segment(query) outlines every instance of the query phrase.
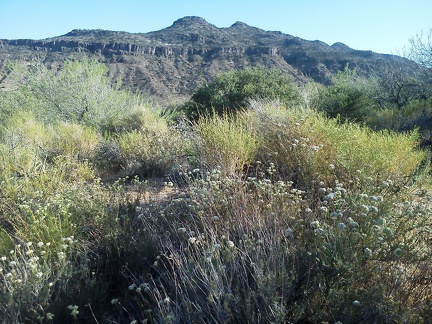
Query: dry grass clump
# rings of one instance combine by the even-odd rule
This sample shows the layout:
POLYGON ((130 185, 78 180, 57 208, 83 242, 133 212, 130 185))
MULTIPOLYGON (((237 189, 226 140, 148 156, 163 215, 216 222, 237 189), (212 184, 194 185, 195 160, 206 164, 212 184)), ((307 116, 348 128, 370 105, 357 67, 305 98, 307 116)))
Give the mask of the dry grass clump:
POLYGON ((259 145, 259 138, 247 120, 240 113, 235 116, 226 115, 220 116, 215 114, 201 118, 193 127, 198 136, 197 159, 201 167, 209 169, 213 169, 219 167, 222 173, 226 175, 239 175, 244 171, 255 158, 259 145))
POLYGON ((163 176, 173 171, 176 165, 185 153, 187 146, 187 139, 182 138, 182 134, 180 130, 174 126, 169 126, 164 118, 160 118, 148 121, 143 121, 139 128, 124 132, 106 141, 99 148, 98 153, 97 164, 103 173, 123 177, 128 176, 132 177, 137 175, 143 178, 150 176, 163 176))

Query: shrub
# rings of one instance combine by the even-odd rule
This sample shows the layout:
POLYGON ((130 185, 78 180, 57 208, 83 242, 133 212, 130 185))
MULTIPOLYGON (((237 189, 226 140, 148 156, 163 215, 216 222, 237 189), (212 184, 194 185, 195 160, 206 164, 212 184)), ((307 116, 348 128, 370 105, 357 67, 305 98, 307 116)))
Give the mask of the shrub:
POLYGON ((234 71, 224 72, 217 76, 215 81, 196 90, 189 101, 182 108, 188 118, 192 119, 196 119, 201 115, 211 114, 215 112, 220 115, 226 113, 230 114, 246 108, 250 99, 277 99, 288 106, 297 105, 300 101, 300 97, 297 85, 287 76, 277 70, 272 70, 260 68, 256 68, 234 71))
POLYGON ((316 100, 314 104, 318 109, 325 112, 329 117, 334 118, 338 117, 343 121, 348 121, 363 122, 369 114, 378 108, 375 104, 371 92, 372 82, 357 76, 355 70, 349 70, 347 66, 344 71, 339 73, 333 77, 331 85, 324 89, 316 100))
POLYGON ((201 119, 194 126, 196 132, 198 136, 197 161, 204 170, 211 170, 216 168, 220 168, 221 172, 226 175, 241 175, 244 171, 254 159, 259 145, 258 137, 251 128, 247 120, 240 115, 232 118, 226 114, 220 117, 216 115, 208 116, 201 119))
POLYGON ((98 154, 98 164, 103 173, 110 172, 117 172, 116 176, 133 176, 137 175, 141 177, 156 176, 160 176, 170 172, 176 167, 176 162, 181 160, 180 157, 184 154, 187 144, 186 140, 182 139, 180 131, 173 126, 168 126, 166 120, 160 118, 151 120, 140 125, 138 129, 127 132, 121 133, 115 138, 109 140, 104 144, 100 146, 98 154))
POLYGON ((418 133, 401 134, 389 132, 374 132, 367 128, 354 124, 346 124, 340 125, 337 120, 328 119, 317 113, 291 110, 287 110, 283 107, 270 106, 260 108, 264 112, 252 113, 250 117, 259 119, 257 132, 262 138, 261 145, 257 159, 263 161, 270 159, 275 163, 280 174, 284 174, 285 179, 293 180, 300 187, 311 189, 312 181, 319 174, 322 181, 329 183, 335 178, 354 183, 360 179, 367 179, 372 178, 376 184, 391 179, 397 187, 401 187, 410 181, 409 175, 415 174, 423 160, 427 160, 427 152, 416 150, 418 143, 418 133), (336 171, 330 165, 337 166, 336 171))
POLYGON ((17 111, 14 116, 10 118, 8 125, 3 131, 3 144, 0 144, 4 160, 4 167, 13 168, 17 172, 28 175, 43 172, 48 163, 55 164, 62 159, 67 158, 73 161, 83 161, 94 158, 95 150, 99 144, 100 140, 100 136, 93 130, 82 125, 64 122, 59 122, 53 125, 44 125, 43 123, 36 121, 32 113, 23 111, 17 111))
POLYGON ((138 96, 113 87, 106 76, 108 68, 94 60, 87 60, 79 61, 67 60, 59 72, 52 71, 42 64, 33 64, 27 69, 23 69, 16 66, 13 72, 19 89, 14 95, 8 95, 5 100, 0 102, 5 108, 5 112, 14 109, 25 109, 33 112, 37 120, 46 123, 54 123, 60 120, 62 121, 82 124, 100 130, 113 122, 134 107, 142 104, 142 99, 138 96))
POLYGON ((3 320, 12 323, 35 322, 49 322, 57 320, 55 308, 51 307, 56 303, 59 293, 66 290, 73 273, 77 268, 73 250, 76 243, 72 237, 67 237, 60 241, 39 241, 35 242, 27 241, 15 245, 7 254, 2 256, 0 264, 1 269, 0 276, 0 298, 1 302, 0 315, 3 320))

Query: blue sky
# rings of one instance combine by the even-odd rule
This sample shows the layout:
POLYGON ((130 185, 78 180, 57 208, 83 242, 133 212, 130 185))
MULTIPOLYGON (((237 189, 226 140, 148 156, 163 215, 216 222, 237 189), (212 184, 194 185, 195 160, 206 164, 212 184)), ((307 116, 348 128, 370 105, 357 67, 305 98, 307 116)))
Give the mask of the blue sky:
POLYGON ((238 20, 265 30, 275 30, 310 40, 322 40, 330 45, 336 42, 341 42, 355 49, 370 50, 381 53, 398 53, 404 46, 408 46, 410 38, 432 28, 432 0, 312 0, 266 0, 262 1, 246 0, 220 0, 216 1, 202 0, 125 0, 121 1, 103 0, 0 0, 0 39, 17 39, 22 38, 41 39, 65 34, 73 29, 102 29, 133 32, 147 32, 161 29, 169 26, 176 20, 185 16, 199 16, 218 27, 228 27, 238 20))

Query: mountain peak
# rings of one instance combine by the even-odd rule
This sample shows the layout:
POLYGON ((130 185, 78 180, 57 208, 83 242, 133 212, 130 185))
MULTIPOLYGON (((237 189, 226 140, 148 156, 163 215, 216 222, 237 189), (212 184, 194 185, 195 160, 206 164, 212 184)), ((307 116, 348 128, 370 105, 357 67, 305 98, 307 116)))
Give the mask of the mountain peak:
POLYGON ((229 27, 232 28, 249 28, 252 27, 247 24, 243 22, 239 21, 236 22, 229 27))
POLYGON ((332 47, 332 48, 343 51, 347 51, 352 50, 350 47, 345 44, 340 42, 337 42, 330 46, 332 47))
POLYGON ((206 20, 200 17, 196 16, 186 16, 175 21, 172 26, 185 27, 200 25, 210 25, 206 20))

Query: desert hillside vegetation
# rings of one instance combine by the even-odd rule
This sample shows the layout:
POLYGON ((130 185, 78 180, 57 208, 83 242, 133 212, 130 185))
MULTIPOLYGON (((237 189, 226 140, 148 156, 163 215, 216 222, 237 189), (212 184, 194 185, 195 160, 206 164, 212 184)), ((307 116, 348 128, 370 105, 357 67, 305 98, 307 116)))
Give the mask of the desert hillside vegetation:
POLYGON ((14 90, 0 93, 0 320, 5 323, 420 323, 432 318, 432 215, 430 175, 430 119, 432 108, 430 84, 421 70, 416 74, 388 69, 387 77, 361 77, 348 68, 336 75, 328 87, 312 82, 299 85, 279 71, 257 68, 225 72, 193 93, 188 102, 168 107, 155 106, 150 99, 112 85, 107 78, 107 67, 94 60, 70 60, 57 72, 35 63, 26 67, 11 63, 9 72, 15 83, 14 90))

